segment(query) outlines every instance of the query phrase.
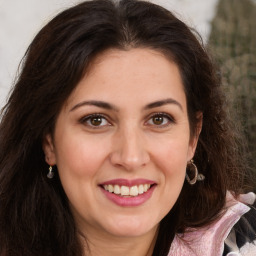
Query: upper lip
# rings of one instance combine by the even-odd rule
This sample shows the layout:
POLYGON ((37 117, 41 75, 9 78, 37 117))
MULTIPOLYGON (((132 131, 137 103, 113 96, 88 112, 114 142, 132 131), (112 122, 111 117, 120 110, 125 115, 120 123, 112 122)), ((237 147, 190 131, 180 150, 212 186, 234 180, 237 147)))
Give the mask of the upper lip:
POLYGON ((113 185, 126 186, 131 187, 137 185, 144 184, 148 184, 153 185, 151 184, 156 184, 156 182, 151 180, 139 178, 140 179, 127 180, 129 179, 114 179, 106 181, 100 184, 101 185, 113 185))

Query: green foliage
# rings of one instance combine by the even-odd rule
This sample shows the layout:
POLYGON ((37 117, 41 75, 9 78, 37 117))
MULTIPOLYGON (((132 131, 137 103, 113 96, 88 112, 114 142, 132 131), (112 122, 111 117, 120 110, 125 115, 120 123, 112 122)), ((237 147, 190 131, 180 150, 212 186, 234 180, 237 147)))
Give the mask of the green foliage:
POLYGON ((220 0, 218 7, 216 16, 212 23, 212 31, 209 41, 209 45, 220 66, 222 74, 223 84, 231 102, 233 105, 233 115, 237 115, 241 119, 248 142, 249 150, 251 153, 251 158, 255 172, 256 172, 256 4, 249 0, 220 0))

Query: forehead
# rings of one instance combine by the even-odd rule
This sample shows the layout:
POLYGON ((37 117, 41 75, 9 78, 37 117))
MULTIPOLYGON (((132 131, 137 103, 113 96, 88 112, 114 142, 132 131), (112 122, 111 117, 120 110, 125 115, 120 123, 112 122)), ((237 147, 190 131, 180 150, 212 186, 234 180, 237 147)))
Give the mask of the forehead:
POLYGON ((174 96, 184 100, 185 97, 180 73, 177 65, 161 53, 155 50, 144 48, 137 48, 125 51, 123 50, 111 49, 104 52, 95 57, 89 66, 85 75, 78 84, 68 100, 69 103, 75 100, 83 100, 83 98, 88 98, 92 100, 96 97, 100 100, 105 100, 110 101, 117 100, 118 96, 124 97, 121 101, 125 100, 127 102, 137 100, 141 100, 154 101, 164 97, 167 93, 170 96, 174 96))
POLYGON ((161 64, 162 69, 164 65, 166 68, 170 67, 170 63, 175 66, 177 65, 170 58, 160 51, 155 50, 150 48, 133 48, 126 50, 120 50, 115 48, 113 49, 109 49, 97 55, 91 62, 87 70, 87 77, 91 75, 97 70, 104 67, 105 71, 111 71, 112 65, 119 65, 117 70, 115 70, 116 75, 118 75, 118 71, 124 70, 124 69, 128 72, 136 71, 139 67, 142 73, 144 66, 145 70, 151 68, 151 71, 155 70, 156 74, 158 69, 156 64, 161 64))

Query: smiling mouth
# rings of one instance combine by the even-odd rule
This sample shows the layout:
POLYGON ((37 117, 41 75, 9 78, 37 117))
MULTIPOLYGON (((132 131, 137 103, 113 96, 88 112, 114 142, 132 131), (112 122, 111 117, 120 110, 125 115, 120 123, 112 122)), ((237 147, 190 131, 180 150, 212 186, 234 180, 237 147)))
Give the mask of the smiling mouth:
POLYGON ((147 192, 154 184, 142 184, 136 185, 129 187, 130 186, 120 185, 122 186, 115 184, 116 185, 108 184, 106 185, 102 185, 103 189, 111 193, 124 197, 135 197, 139 195, 141 195, 147 192))

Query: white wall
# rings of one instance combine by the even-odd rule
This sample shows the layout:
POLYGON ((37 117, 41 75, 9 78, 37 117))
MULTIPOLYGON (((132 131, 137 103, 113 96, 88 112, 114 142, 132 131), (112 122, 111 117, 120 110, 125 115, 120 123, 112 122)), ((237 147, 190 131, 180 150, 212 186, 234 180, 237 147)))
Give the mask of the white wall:
MULTIPOLYGON (((26 49, 33 38, 38 31, 48 20, 67 7, 71 6, 76 3, 81 2, 81 0, 0 0, 0 109, 6 101, 7 95, 14 80, 18 65, 26 49)), ((215 11, 218 0, 151 0, 151 2, 162 5, 170 10, 174 11, 181 18, 189 24, 196 28, 201 34, 206 41, 210 31, 210 23, 215 14, 215 11)))

